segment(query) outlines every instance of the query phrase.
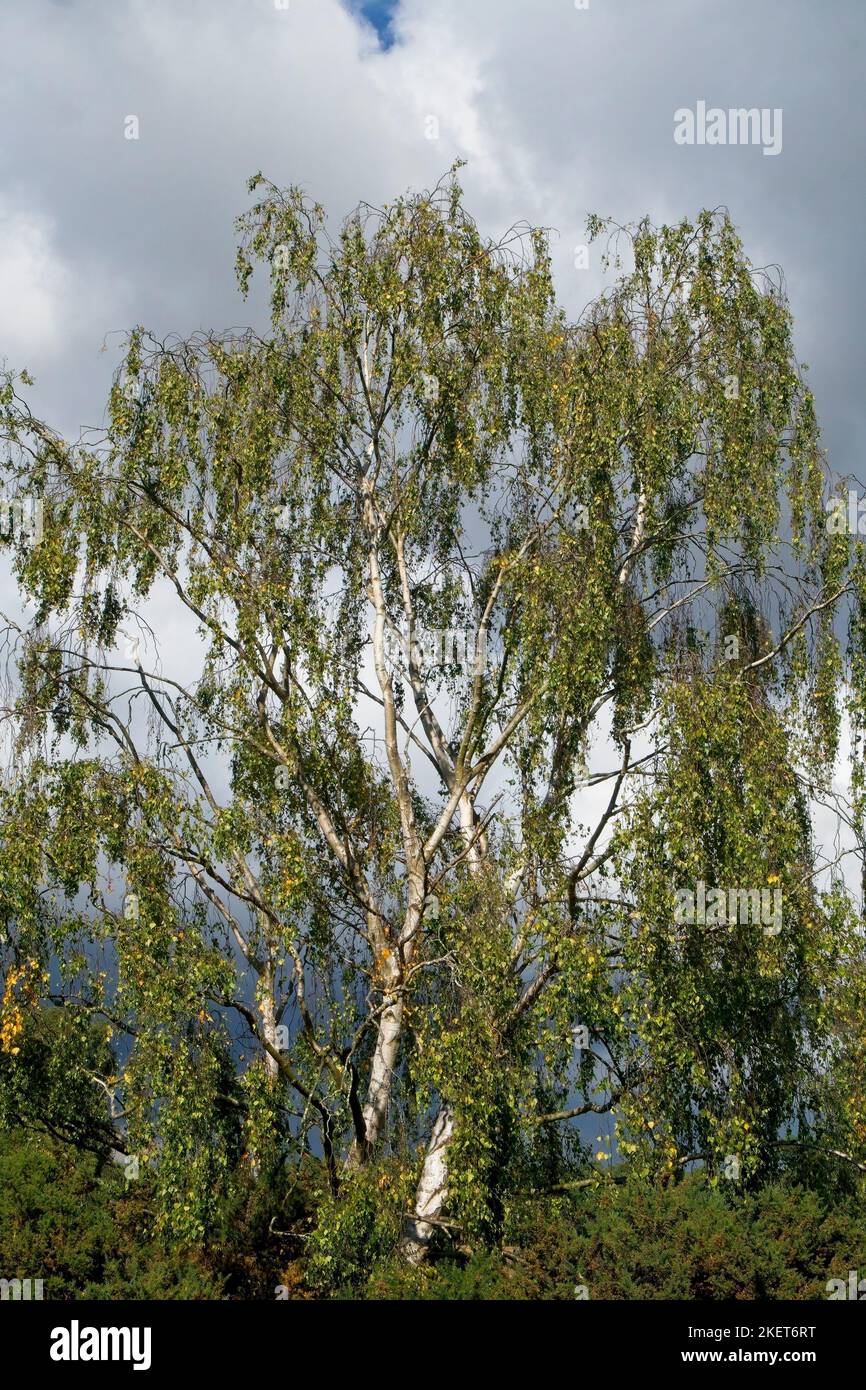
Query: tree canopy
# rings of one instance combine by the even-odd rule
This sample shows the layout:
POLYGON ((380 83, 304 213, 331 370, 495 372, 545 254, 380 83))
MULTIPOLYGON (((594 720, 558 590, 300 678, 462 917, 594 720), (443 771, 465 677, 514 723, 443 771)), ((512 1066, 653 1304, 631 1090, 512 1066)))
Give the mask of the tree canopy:
POLYGON ((239 220, 238 283, 245 294, 264 270, 271 312, 259 328, 175 338, 138 326, 129 334, 102 428, 67 441, 31 412, 26 373, 0 379, 5 487, 43 503, 42 540, 13 533, 9 544, 23 609, 5 619, 10 770, 0 792, 0 915, 5 984, 0 1052, 6 1087, 30 1086, 32 1114, 58 1115, 58 1097, 31 1070, 49 1001, 70 1019, 69 1067, 102 1092, 120 1146, 154 1171, 160 1228, 198 1237, 238 1163, 260 1177, 321 1154, 331 1194, 319 1239, 326 1258, 343 1202, 379 1169, 404 1217, 403 1254, 417 1263, 439 1231, 485 1240, 499 1231, 514 1184, 556 1180, 574 1156, 600 1182, 619 1165, 667 1182, 700 1163, 713 1183, 763 1183, 798 1162, 852 1182, 866 1169, 864 909, 814 839, 812 808, 830 802, 863 859, 866 576, 862 543, 826 521, 833 490, 779 272, 753 268, 726 211, 705 211, 674 226, 589 224, 609 259, 611 287, 573 323, 557 303, 546 234, 517 228, 494 244, 474 224, 454 171, 432 191, 357 210, 337 230, 302 192, 251 179, 252 206, 239 220), (586 1151, 573 1125, 589 1114, 612 1116, 614 1146, 586 1151), (844 800, 830 778, 843 725, 854 748, 844 800), (94 1056, 84 1020, 98 1022, 109 1057, 94 1056))

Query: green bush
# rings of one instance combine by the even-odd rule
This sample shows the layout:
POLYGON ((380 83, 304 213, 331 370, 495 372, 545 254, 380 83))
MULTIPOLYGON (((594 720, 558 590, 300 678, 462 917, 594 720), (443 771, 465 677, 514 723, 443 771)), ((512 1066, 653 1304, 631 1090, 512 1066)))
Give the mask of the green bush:
POLYGON ((393 1256, 400 1237, 404 1213, 408 1208, 413 1186, 413 1173, 395 1162, 347 1173, 338 1196, 326 1196, 319 1207, 316 1226, 310 1237, 305 1268, 309 1286, 320 1293, 352 1296, 375 1262, 393 1256))
POLYGON ((0 1278, 43 1278, 46 1297, 54 1299, 272 1299, 281 1284, 292 1298, 310 1297, 456 1301, 573 1300, 578 1285, 586 1285, 590 1299, 761 1300, 826 1298, 826 1281, 866 1267, 866 1196, 814 1191, 788 1181, 745 1195, 713 1186, 700 1173, 668 1186, 644 1184, 635 1177, 553 1196, 522 1195, 510 1201, 500 1247, 450 1248, 420 1269, 407 1268, 396 1250, 416 1175, 413 1168, 392 1160, 344 1176, 339 1197, 325 1194, 317 1165, 272 1170, 264 1180, 239 1175, 220 1207, 212 1238, 195 1249, 154 1238, 152 1174, 126 1187, 117 1167, 47 1136, 0 1131, 0 1278))
POLYGON ((825 1298, 827 1280, 866 1266, 866 1200, 850 1196, 843 1204, 795 1186, 774 1185, 744 1197, 725 1194, 698 1174, 674 1186, 650 1186, 634 1181, 585 1190, 571 1197, 522 1199, 512 1209, 502 1250, 446 1258, 421 1271, 407 1270, 393 1261, 380 1262, 367 1284, 368 1298, 573 1300, 578 1286, 585 1285, 590 1299, 760 1300, 825 1298))
POLYGON ((176 1299, 221 1297, 221 1281, 208 1271, 201 1253, 171 1250, 148 1238, 147 1182, 126 1194, 120 1169, 90 1153, 81 1153, 46 1136, 29 1136, 13 1131, 0 1134, 0 1273, 4 1277, 43 1278, 45 1298, 61 1300, 82 1299, 176 1299))

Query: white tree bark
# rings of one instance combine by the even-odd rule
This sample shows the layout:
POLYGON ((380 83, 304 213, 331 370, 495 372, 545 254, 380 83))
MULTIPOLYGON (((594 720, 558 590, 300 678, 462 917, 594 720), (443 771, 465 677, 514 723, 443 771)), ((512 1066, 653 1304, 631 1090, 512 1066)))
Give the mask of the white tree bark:
POLYGON ((450 1107, 443 1107, 437 1116, 430 1139, 417 1189, 413 1216, 407 1220, 405 1232, 401 1245, 401 1253, 408 1262, 415 1265, 422 1263, 427 1255, 430 1242, 438 1224, 448 1196, 448 1174, 447 1151, 454 1132, 454 1115, 450 1107))
POLYGON ((399 996, 386 1001, 379 1019, 376 1042, 369 1079, 367 1097, 363 1110, 366 1133, 366 1145, 369 1150, 374 1147, 386 1131, 392 1088, 393 1077, 398 1057, 402 1030, 403 1010, 403 997, 399 996))
MULTIPOLYGON (((404 1256, 411 1264, 420 1264, 426 1257, 432 1236, 443 1215, 448 1195, 448 1151, 454 1131, 455 1116, 451 1107, 446 1105, 441 1108, 433 1126, 416 1192, 413 1216, 407 1220, 406 1232, 400 1248, 404 1256)), ((461 834, 467 847, 467 863, 473 875, 480 873, 486 851, 486 838, 479 824, 475 808, 469 795, 464 792, 458 803, 461 834)))
MULTIPOLYGON (((269 971, 261 980, 259 990, 258 1008, 261 1021, 262 1037, 269 1046, 278 1050, 277 1018, 274 991, 274 981, 269 971)), ((273 1054, 265 1049, 265 1061, 268 1077, 273 1083, 278 1078, 280 1070, 279 1062, 273 1054)))
POLYGON ((403 969, 410 964, 415 952, 423 910, 423 880, 419 874, 412 874, 409 886, 410 901, 400 935, 400 961, 387 941, 374 917, 370 920, 370 933, 379 952, 379 965, 383 987, 383 1000, 376 1026, 376 1038, 363 1113, 365 1136, 363 1144, 354 1141, 349 1155, 348 1166, 356 1167, 362 1164, 386 1134, 395 1072, 398 1061, 403 1028, 404 998, 402 993, 403 969))

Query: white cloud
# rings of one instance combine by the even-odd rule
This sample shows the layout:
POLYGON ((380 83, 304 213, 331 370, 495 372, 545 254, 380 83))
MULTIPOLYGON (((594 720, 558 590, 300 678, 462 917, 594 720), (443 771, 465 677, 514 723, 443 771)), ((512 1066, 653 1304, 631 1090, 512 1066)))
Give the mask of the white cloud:
POLYGON ((8 201, 0 199, 0 351, 14 368, 30 364, 60 350, 63 340, 65 301, 69 286, 69 275, 57 248, 55 230, 47 220, 37 214, 12 207, 8 201))

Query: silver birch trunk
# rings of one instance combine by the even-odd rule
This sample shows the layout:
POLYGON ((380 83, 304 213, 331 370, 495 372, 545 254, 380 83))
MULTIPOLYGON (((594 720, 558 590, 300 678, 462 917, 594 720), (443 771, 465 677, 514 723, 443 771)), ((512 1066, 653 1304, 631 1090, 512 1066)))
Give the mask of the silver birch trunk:
POLYGON ((377 1035, 370 1073, 366 1102, 363 1108, 366 1136, 366 1146, 368 1150, 374 1148, 386 1132, 391 1096, 394 1071, 397 1063, 401 1038, 404 1005, 402 995, 386 1000, 378 1022, 377 1035))
POLYGON ((425 1261, 431 1240, 440 1221, 448 1194, 448 1168, 447 1153, 454 1131, 454 1115, 450 1107, 443 1107, 439 1112, 433 1127, 416 1193, 413 1215, 407 1221, 400 1251, 409 1264, 417 1265, 425 1261))
MULTIPOLYGON (((401 1251, 409 1263, 419 1264, 426 1258, 431 1238, 442 1219, 448 1196, 448 1151, 454 1131, 455 1117, 451 1106, 441 1107, 433 1126, 416 1192, 413 1215, 407 1220, 401 1251)), ((458 804, 461 832, 468 849, 467 862, 472 873, 480 873, 486 851, 486 838, 478 826, 476 813, 470 797, 463 795, 458 804)))

